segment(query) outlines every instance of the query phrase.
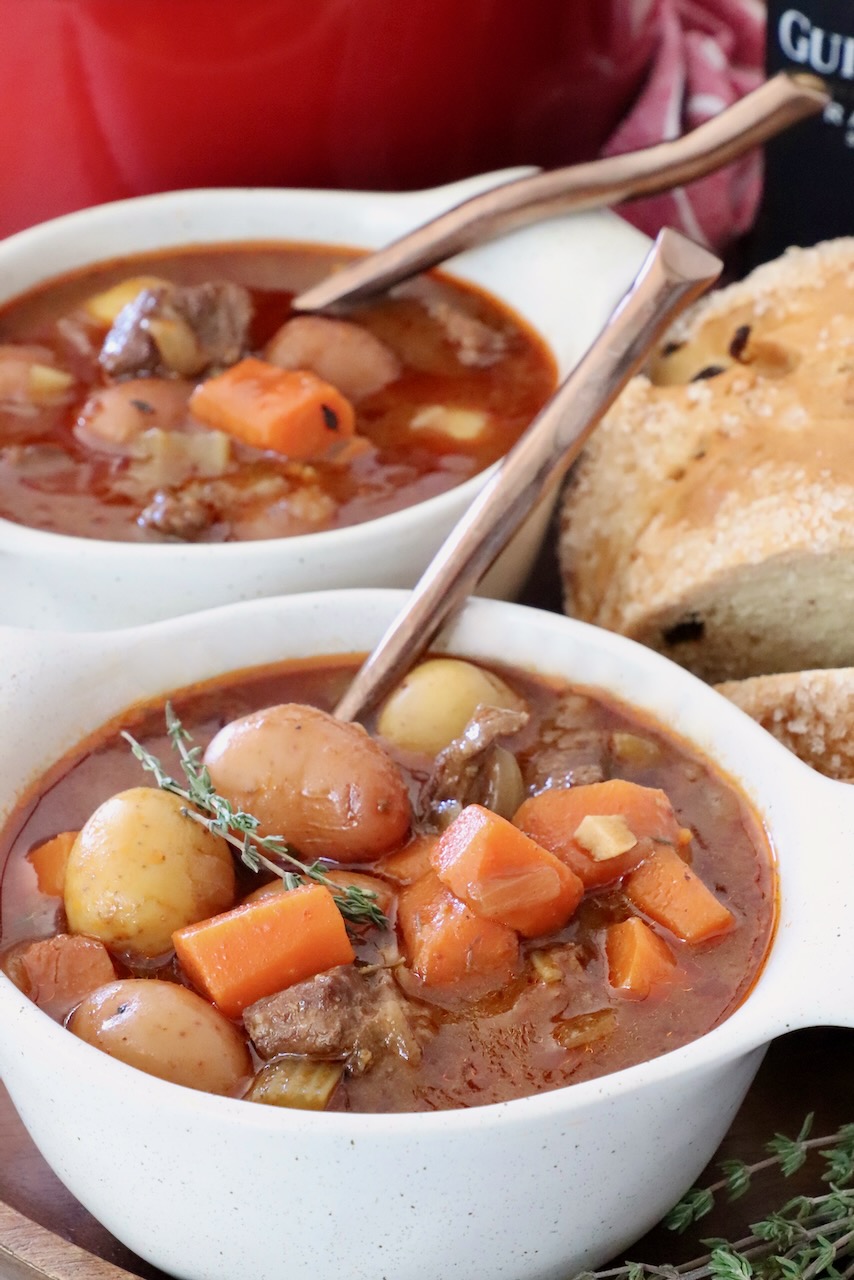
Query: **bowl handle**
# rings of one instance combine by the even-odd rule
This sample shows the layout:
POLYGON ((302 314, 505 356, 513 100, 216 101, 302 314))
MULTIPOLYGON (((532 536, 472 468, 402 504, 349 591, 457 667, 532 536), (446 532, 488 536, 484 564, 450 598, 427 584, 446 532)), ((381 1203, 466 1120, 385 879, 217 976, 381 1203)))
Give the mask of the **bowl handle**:
POLYGON ((795 779, 797 802, 790 814, 794 829, 778 833, 781 850, 784 842, 792 847, 783 878, 778 935, 769 967, 785 969, 773 984, 783 992, 782 1024, 778 1031, 817 1025, 854 1027, 854 784, 830 780, 802 764, 795 779))

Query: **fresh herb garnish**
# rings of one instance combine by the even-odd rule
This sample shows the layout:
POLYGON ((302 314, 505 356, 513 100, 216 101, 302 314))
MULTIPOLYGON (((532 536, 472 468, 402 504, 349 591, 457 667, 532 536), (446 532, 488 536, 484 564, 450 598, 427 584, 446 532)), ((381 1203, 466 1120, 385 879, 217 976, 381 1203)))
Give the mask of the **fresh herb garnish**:
POLYGON ((228 800, 216 792, 206 766, 202 762, 203 748, 193 744, 193 740, 168 702, 165 711, 168 737, 178 756, 186 781, 184 786, 166 772, 158 758, 146 749, 128 732, 121 732, 144 769, 153 775, 158 787, 182 798, 195 807, 182 810, 187 817, 226 839, 239 853, 242 862, 256 873, 263 867, 281 877, 287 890, 291 890, 309 880, 325 885, 332 893, 343 917, 352 924, 372 924, 385 928, 389 923, 378 905, 376 894, 353 885, 342 888, 329 878, 322 862, 302 863, 282 835, 262 836, 258 834, 259 822, 253 815, 234 808, 228 800))
POLYGON ((701 1240, 708 1253, 677 1266, 630 1263, 607 1270, 580 1273, 574 1280, 694 1280, 852 1280, 854 1276, 854 1189, 844 1189, 854 1178, 854 1124, 845 1125, 829 1136, 809 1138, 813 1118, 810 1114, 794 1140, 778 1134, 765 1146, 769 1157, 753 1164, 728 1159, 719 1166, 724 1177, 707 1187, 690 1189, 664 1220, 666 1226, 680 1233, 710 1212, 719 1193, 724 1192, 731 1202, 748 1192, 755 1174, 775 1168, 788 1178, 802 1167, 811 1151, 817 1151, 825 1166, 821 1178, 831 1189, 823 1195, 793 1197, 778 1210, 750 1226, 750 1234, 735 1242, 716 1239, 701 1240))

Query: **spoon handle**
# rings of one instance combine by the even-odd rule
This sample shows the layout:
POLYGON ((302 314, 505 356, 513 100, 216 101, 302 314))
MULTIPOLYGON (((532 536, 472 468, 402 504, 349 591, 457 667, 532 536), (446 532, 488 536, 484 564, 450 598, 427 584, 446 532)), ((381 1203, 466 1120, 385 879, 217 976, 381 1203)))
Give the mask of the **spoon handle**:
POLYGON ((718 278, 722 265, 716 257, 671 229, 660 233, 634 282, 597 339, 510 452, 449 535, 415 587, 409 601, 364 664, 334 712, 339 719, 353 720, 384 696, 426 648, 450 613, 462 604, 547 488, 559 483, 593 429, 674 316, 718 278))
POLYGON ((465 201, 380 250, 358 260, 302 293, 291 304, 298 311, 317 310, 340 302, 354 303, 384 290, 464 250, 541 219, 661 192, 694 180, 726 164, 795 123, 823 109, 829 99, 820 81, 811 76, 794 76, 781 72, 716 116, 680 138, 638 151, 517 179, 465 201))

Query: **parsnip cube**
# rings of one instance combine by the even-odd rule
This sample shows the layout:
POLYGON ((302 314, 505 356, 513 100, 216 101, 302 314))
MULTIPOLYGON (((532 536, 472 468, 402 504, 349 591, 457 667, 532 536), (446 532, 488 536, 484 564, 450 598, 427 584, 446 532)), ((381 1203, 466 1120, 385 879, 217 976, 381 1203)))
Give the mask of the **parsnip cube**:
POLYGON ((487 415, 483 412, 462 408, 455 408, 439 405, 430 405, 420 410, 410 422, 411 429, 436 431, 458 441, 471 441, 477 439, 482 433, 487 423, 487 415))
POLYGON ((531 962, 540 980, 549 985, 563 980, 563 971, 549 951, 541 950, 533 950, 530 955, 531 962))
POLYGON ((60 398, 74 385, 74 377, 68 373, 50 366, 34 362, 29 368, 28 375, 30 398, 37 404, 47 404, 60 398))
POLYGON ((631 850, 637 843, 637 839, 622 815, 586 815, 574 833, 574 839, 596 861, 607 861, 631 850))
POLYGON ((659 744, 654 740, 626 732, 615 731, 611 738, 611 747, 613 752, 621 761, 641 767, 650 766, 660 760, 661 752, 659 744))
POLYGON ((142 433, 137 442, 135 456, 142 460, 137 466, 134 477, 152 488, 179 485, 192 476, 208 478, 221 476, 229 465, 231 453, 231 438, 225 433, 214 430, 195 432, 174 431, 151 428, 142 433))

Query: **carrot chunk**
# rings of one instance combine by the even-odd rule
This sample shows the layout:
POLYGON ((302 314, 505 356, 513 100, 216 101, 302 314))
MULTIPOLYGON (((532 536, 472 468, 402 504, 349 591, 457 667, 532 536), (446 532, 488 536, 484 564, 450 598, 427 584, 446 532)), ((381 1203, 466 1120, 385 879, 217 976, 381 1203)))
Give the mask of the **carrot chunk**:
POLYGON ((274 451, 292 458, 305 460, 324 457, 355 433, 355 415, 352 405, 335 387, 308 371, 285 370, 250 356, 199 384, 189 400, 190 411, 200 422, 227 433, 257 449, 274 451))
POLYGON ((245 1007, 257 1000, 338 965, 352 962, 354 954, 342 917, 329 890, 320 884, 307 884, 288 892, 269 894, 207 920, 184 927, 173 934, 173 942, 179 962, 195 987, 213 1001, 227 1017, 238 1018, 245 1007))
POLYGON ((478 805, 468 805, 444 832, 431 853, 431 862, 440 880, 478 915, 513 929, 527 937, 536 937, 562 928, 575 911, 583 895, 584 887, 579 877, 561 861, 499 815, 478 805))
MULTIPOLYGON (((326 878, 344 894, 350 886, 373 896, 378 909, 387 917, 394 907, 394 892, 391 886, 384 881, 374 876, 344 869, 330 869, 325 872, 326 878)), ((290 891, 280 877, 276 878, 254 890, 241 901, 243 905, 271 895, 290 891)), ((363 924, 351 924, 351 929, 355 932, 371 927, 370 922, 363 924)), ((334 898, 336 890, 331 890, 334 898)))
POLYGON ((430 855, 438 839, 435 835, 423 835, 414 836, 404 847, 382 859, 377 868, 385 876, 400 886, 410 884, 426 875, 431 870, 430 855))
POLYGON ((652 919, 686 942, 697 943, 729 931, 735 924, 734 917, 670 845, 655 845, 653 853, 626 878, 624 890, 631 902, 652 919))
POLYGON ((116 976, 112 960, 103 944, 96 939, 70 934, 60 934, 50 938, 22 945, 13 949, 4 959, 4 970, 18 988, 51 1017, 61 1022, 90 993, 113 981, 116 976))
POLYGON ((675 959, 667 944, 646 924, 636 916, 609 926, 606 931, 606 952, 611 986, 637 999, 646 999, 654 987, 664 982, 672 975, 675 959))
POLYGON ((681 828, 665 792, 621 779, 613 779, 599 783, 548 789, 526 800, 513 816, 513 823, 538 843, 562 860, 579 876, 586 888, 595 888, 612 883, 633 869, 650 851, 649 840, 675 844, 682 844, 691 834, 681 828), (595 846, 584 830, 590 826, 585 819, 621 817, 636 843, 623 852, 610 856, 595 856, 595 846))
POLYGON ((66 867, 70 851, 77 837, 78 831, 60 833, 39 844, 28 852, 27 859, 35 870, 39 891, 49 896, 62 897, 64 893, 66 867))
POLYGON ((506 985, 515 977, 519 962, 519 939, 513 930, 480 917, 445 887, 433 872, 401 891, 398 907, 398 919, 410 968, 425 986, 462 999, 477 999, 506 985))

